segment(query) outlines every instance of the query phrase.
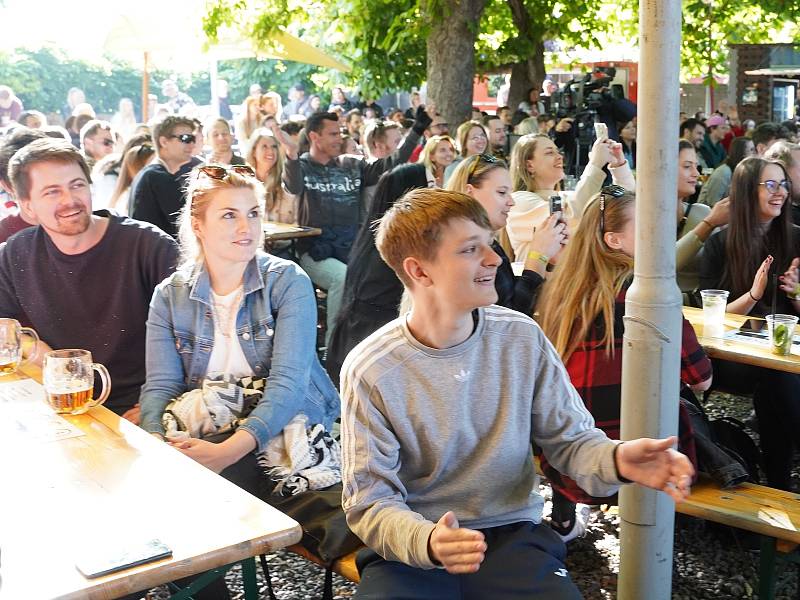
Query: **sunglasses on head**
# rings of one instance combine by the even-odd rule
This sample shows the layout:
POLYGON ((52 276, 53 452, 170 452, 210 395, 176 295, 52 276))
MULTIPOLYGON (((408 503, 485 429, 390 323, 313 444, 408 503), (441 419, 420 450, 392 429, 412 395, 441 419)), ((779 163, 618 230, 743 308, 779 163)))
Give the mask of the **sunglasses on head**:
POLYGON ((781 188, 788 193, 790 190, 790 182, 784 179, 780 181, 772 180, 768 180, 759 183, 760 186, 764 186, 770 194, 776 194, 781 188))
POLYGON ((491 155, 485 154, 479 154, 475 155, 475 159, 469 171, 467 179, 468 181, 472 178, 476 171, 478 166, 482 162, 489 164, 497 164, 503 161, 491 155))
POLYGON ((600 229, 601 239, 605 232, 604 215, 606 201, 609 201, 613 199, 622 197, 626 192, 624 187, 617 185, 611 185, 605 186, 601 189, 599 200, 600 214, 600 229))
POLYGON ((196 141, 196 136, 193 134, 183 133, 185 134, 174 135, 168 136, 171 138, 178 139, 181 143, 188 144, 194 144, 196 141))
POLYGON ((249 165, 232 165, 227 167, 219 165, 207 165, 198 167, 198 177, 200 173, 217 180, 223 180, 231 173, 247 176, 256 176, 254 171, 249 165))

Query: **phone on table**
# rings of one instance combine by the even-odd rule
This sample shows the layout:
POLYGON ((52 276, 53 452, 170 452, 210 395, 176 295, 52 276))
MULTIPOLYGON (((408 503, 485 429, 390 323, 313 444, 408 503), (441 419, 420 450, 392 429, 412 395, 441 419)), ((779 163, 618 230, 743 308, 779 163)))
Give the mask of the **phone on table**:
POLYGON ((118 544, 113 547, 101 547, 93 548, 91 553, 80 558, 76 564, 77 569, 87 578, 96 578, 130 568, 172 556, 172 550, 160 540, 154 539, 143 543, 136 543, 123 548, 118 544))
POLYGON ((549 210, 550 216, 556 212, 563 213, 563 204, 561 196, 557 195, 554 195, 549 197, 549 210))
MULTIPOLYGON (((747 319, 739 328, 738 334, 743 336, 761 339, 769 339, 768 327, 765 320, 757 319, 747 319)), ((793 345, 800 345, 800 340, 794 338, 793 345)))

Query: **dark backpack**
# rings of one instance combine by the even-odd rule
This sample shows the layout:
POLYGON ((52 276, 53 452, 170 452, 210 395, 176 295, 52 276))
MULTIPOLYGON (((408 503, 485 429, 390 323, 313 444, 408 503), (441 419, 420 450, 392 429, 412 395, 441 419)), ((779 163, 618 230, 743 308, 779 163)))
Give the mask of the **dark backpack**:
POLYGON ((715 443, 735 458, 745 467, 749 474, 748 481, 752 483, 760 483, 760 467, 762 459, 760 450, 745 428, 744 424, 736 418, 726 416, 709 422, 715 443))
POLYGON ((731 417, 710 420, 692 390, 683 384, 681 391, 681 401, 690 415, 695 441, 699 470, 711 476, 723 490, 747 481, 754 483, 759 483, 759 466, 761 462, 760 451, 741 422, 731 417))

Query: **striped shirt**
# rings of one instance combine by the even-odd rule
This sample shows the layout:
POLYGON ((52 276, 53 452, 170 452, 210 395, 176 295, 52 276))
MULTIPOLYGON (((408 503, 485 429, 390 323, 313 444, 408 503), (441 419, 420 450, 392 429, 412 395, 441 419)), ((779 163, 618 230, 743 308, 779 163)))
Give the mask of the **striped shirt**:
POLYGON ((477 324, 469 339, 451 348, 435 349, 422 345, 410 333, 404 316, 390 322, 351 351, 342 369, 342 398, 343 504, 351 530, 384 558, 423 568, 433 568, 426 546, 435 522, 448 510, 453 510, 462 527, 481 529, 522 521, 540 522, 543 503, 533 468, 531 444, 534 440, 563 471, 572 475, 582 486, 598 495, 612 495, 620 485, 613 459, 614 444, 598 429, 572 385, 558 356, 536 323, 526 315, 496 305, 477 310, 477 324))

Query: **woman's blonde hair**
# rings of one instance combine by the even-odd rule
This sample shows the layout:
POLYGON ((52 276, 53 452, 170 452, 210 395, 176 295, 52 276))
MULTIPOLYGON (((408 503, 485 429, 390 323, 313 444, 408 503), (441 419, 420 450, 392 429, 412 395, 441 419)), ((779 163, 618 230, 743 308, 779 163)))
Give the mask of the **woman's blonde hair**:
POLYGON ((466 153, 469 134, 472 129, 478 127, 486 137, 488 146, 488 134, 483 124, 477 120, 470 120, 460 124, 456 131, 456 146, 458 151, 462 158, 468 158, 466 153))
POLYGON ((424 147, 418 162, 423 163, 432 173, 436 174, 436 166, 433 162, 433 155, 438 147, 439 144, 445 142, 450 143, 455 152, 455 144, 453 139, 448 135, 434 135, 429 138, 424 147))
POLYGON ((518 123, 514 130, 514 133, 521 136, 533 134, 537 134, 539 131, 538 120, 534 117, 527 117, 518 123))
POLYGON ((155 152, 152 142, 149 139, 129 148, 124 152, 116 185, 114 190, 109 200, 109 208, 116 208, 121 197, 130 187, 134 178, 152 159, 155 152))
POLYGON ((243 103, 240 120, 237 129, 237 134, 241 135, 240 140, 247 140, 260 125, 263 118, 259 111, 255 118, 250 118, 250 112, 253 107, 259 108, 261 98, 259 94, 255 96, 248 96, 243 103))
POLYGON ((532 159, 538 145, 545 140, 551 140, 546 134, 529 134, 521 137, 516 143, 513 149, 511 159, 510 170, 513 191, 535 191, 535 185, 534 176, 527 170, 527 161, 532 159))
POLYGON ((258 173, 258 167, 255 155, 256 146, 262 138, 269 138, 273 140, 276 146, 276 160, 263 181, 266 193, 266 210, 268 214, 276 206, 280 206, 284 196, 284 192, 281 179, 284 165, 284 158, 283 149, 271 130, 264 128, 259 128, 254 131, 248 140, 248 148, 246 158, 246 162, 258 173))
MULTIPOLYGON (((261 215, 264 211, 264 185, 253 176, 233 171, 237 166, 205 165, 194 168, 190 173, 185 193, 186 201, 179 214, 178 221, 178 238, 181 255, 180 269, 192 272, 192 280, 198 275, 204 259, 203 248, 193 229, 193 219, 203 220, 216 191, 236 188, 253 190, 261 215), (221 178, 213 177, 202 172, 205 167, 223 169, 226 174, 221 178)), ((259 231, 258 247, 263 247, 263 230, 259 231)))
POLYGON ((496 169, 507 169, 508 167, 504 161, 481 154, 471 156, 461 161, 451 175, 444 189, 463 193, 467 193, 467 185, 469 184, 475 187, 481 188, 491 172, 496 169))
MULTIPOLYGON (((608 355, 613 354, 614 334, 614 314, 615 300, 633 269, 633 258, 607 245, 600 230, 600 193, 587 207, 552 276, 547 279, 537 306, 540 315, 539 322, 545 334, 553 344, 565 363, 587 335, 598 317, 602 315, 603 329, 602 342, 608 355)), ((603 232, 620 232, 633 216, 635 194, 626 191, 621 197, 612 197, 606 193, 604 199, 603 232)))

